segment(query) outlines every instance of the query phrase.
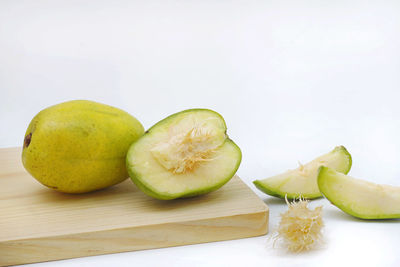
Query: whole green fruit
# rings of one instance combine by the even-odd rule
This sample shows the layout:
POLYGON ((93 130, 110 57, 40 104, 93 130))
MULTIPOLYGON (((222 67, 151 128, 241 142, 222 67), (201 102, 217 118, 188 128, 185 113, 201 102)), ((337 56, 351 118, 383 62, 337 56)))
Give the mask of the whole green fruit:
POLYGON ((58 191, 69 193, 81 193, 93 191, 114 185, 123 181, 128 177, 125 164, 126 154, 131 144, 144 134, 144 128, 138 120, 126 112, 111 106, 84 100, 75 100, 49 107, 39 112, 32 120, 26 132, 23 146, 22 159, 23 164, 27 171, 42 184, 58 191))

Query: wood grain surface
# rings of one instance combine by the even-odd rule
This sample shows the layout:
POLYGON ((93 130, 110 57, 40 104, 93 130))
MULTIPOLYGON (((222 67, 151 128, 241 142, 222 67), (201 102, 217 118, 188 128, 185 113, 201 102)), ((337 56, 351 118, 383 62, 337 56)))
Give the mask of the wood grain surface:
POLYGON ((59 193, 40 184, 24 170, 20 160, 21 148, 2 148, 0 152, 0 266, 21 264, 120 252, 234 239, 267 234, 269 209, 237 176, 219 190, 199 197, 169 201, 162 201, 150 198, 135 187, 129 178, 120 184, 100 191, 78 195, 59 193))

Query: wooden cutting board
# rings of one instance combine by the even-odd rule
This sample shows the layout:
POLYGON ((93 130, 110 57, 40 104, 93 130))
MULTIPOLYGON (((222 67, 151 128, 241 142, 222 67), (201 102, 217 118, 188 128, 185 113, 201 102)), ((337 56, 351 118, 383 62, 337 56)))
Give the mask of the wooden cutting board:
POLYGON ((263 235, 268 232, 268 207, 236 176, 222 188, 214 192, 198 197, 169 201, 162 201, 150 198, 139 190, 129 179, 120 184, 104 190, 80 195, 63 194, 47 188, 40 184, 24 170, 20 158, 21 148, 0 148, 0 266, 38 262, 128 251, 183 245, 233 239, 263 235))

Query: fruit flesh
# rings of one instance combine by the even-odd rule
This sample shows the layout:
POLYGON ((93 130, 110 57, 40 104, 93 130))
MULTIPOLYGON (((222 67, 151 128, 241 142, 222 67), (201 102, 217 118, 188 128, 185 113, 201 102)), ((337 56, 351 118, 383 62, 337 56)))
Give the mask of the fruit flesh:
POLYGON ((322 196, 319 190, 317 182, 318 168, 323 165, 328 166, 344 173, 348 173, 351 167, 352 162, 351 157, 347 150, 342 146, 338 146, 330 152, 319 157, 304 165, 300 164, 298 168, 278 175, 261 180, 257 180, 253 182, 258 189, 267 194, 278 197, 283 198, 293 199, 301 197, 309 199, 317 198, 322 196))
POLYGON ((156 124, 139 140, 132 145, 127 156, 127 167, 131 177, 135 184, 150 196, 160 199, 172 199, 197 195, 216 190, 232 178, 240 164, 242 154, 236 144, 227 137, 225 122, 219 114, 210 110, 200 109, 194 110, 187 110, 173 115, 156 124))
POLYGON ((143 126, 134 117, 119 109, 91 101, 77 100, 62 103, 45 109, 38 113, 32 120, 25 134, 22 156, 22 162, 27 171, 41 183, 58 191, 69 193, 81 193, 93 191, 119 183, 128 177, 125 164, 126 154, 131 143, 144 134, 143 126))
POLYGON ((326 167, 321 167, 319 171, 318 180, 319 187, 323 195, 333 204, 345 212, 355 217, 363 219, 381 219, 400 218, 400 187, 396 187, 388 185, 381 185, 348 176, 326 167))

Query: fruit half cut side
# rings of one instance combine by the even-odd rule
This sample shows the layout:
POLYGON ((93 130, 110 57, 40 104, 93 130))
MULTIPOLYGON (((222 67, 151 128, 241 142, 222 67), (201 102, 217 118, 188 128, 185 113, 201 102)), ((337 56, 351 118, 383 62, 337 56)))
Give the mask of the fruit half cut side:
POLYGON ((326 167, 321 167, 318 176, 318 186, 323 195, 333 204, 345 212, 355 217, 363 219, 381 219, 400 218, 400 187, 377 184, 348 176, 326 167))
POLYGON ((135 184, 148 195, 160 199, 172 199, 193 196, 213 191, 221 187, 233 177, 241 163, 241 152, 239 148, 226 134, 226 125, 222 116, 213 111, 205 109, 192 109, 174 114, 159 122, 149 129, 142 138, 132 144, 127 155, 127 166, 130 176, 135 184))

